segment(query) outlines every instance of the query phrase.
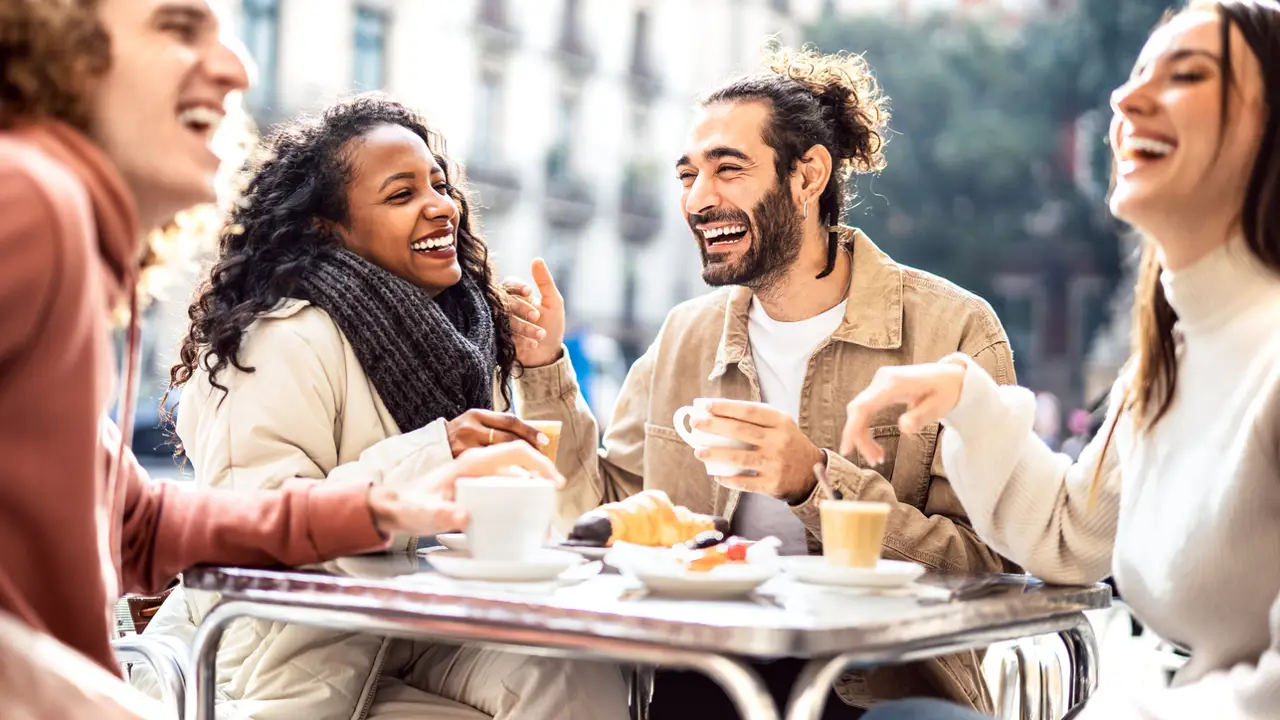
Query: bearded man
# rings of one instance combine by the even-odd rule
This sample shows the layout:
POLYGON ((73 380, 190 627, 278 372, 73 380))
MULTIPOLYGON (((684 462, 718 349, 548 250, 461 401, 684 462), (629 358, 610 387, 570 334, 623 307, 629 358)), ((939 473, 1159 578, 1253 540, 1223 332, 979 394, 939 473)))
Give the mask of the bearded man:
MULTIPOLYGON (((880 466, 836 451, 845 418, 844 400, 869 385, 880 368, 936 360, 956 351, 970 355, 1000 383, 1015 383, 1009 339, 988 303, 943 279, 896 263, 856 229, 831 225, 849 206, 848 177, 882 169, 888 102, 861 57, 780 51, 773 55, 766 70, 723 86, 704 98, 675 171, 683 185, 683 213, 702 253, 703 279, 717 290, 672 309, 652 345, 630 370, 602 442, 562 349, 564 305, 544 265, 534 264, 536 289, 514 281, 512 315, 525 371, 515 385, 523 417, 563 421, 559 460, 568 484, 561 497, 561 519, 649 488, 663 489, 677 505, 727 518, 734 534, 751 539, 778 536, 784 554, 822 554, 815 465, 824 465, 829 483, 845 499, 890 503, 883 556, 917 562, 935 571, 998 572, 1009 566, 977 537, 942 471, 937 424, 901 436, 897 415, 887 413, 871 425, 887 456, 880 466), (673 413, 698 399, 701 411, 693 428, 742 441, 748 448, 690 448, 673 427, 673 413), (706 464, 742 468, 734 477, 711 477, 706 464)), ((845 674, 835 686, 842 718, 885 698, 927 694, 990 709, 974 652, 916 664, 845 674)), ((757 666, 776 698, 784 701, 798 665, 783 662, 757 666)), ((685 710, 716 691, 669 691, 660 675, 654 708, 673 698, 685 710)))

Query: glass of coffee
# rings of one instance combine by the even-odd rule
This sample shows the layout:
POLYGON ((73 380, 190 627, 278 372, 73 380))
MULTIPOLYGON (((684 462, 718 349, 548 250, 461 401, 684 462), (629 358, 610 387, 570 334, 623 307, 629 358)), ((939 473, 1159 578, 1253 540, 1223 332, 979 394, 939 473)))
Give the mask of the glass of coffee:
POLYGON ((554 463, 557 458, 558 446, 562 429, 562 421, 538 420, 526 420, 524 422, 544 434, 549 440, 548 445, 536 448, 554 463))
POLYGON ((822 500, 819 505, 824 558, 831 564, 849 567, 868 568, 875 567, 880 559, 883 539, 890 507, 889 503, 842 500, 822 500))

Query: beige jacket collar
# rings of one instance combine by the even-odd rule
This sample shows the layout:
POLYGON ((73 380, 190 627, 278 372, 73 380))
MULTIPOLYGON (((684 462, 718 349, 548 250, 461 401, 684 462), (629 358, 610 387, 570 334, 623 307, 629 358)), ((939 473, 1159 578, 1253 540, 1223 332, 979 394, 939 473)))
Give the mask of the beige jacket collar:
MULTIPOLYGON (((833 334, 833 339, 851 343, 871 349, 898 349, 902 344, 903 308, 903 275, 901 267, 885 254, 860 230, 842 226, 841 238, 854 255, 845 318, 833 334)), ((745 287, 735 287, 730 291, 725 311, 723 332, 717 350, 716 360, 709 378, 713 380, 723 374, 728 366, 740 363, 749 354, 748 315, 753 292, 745 287)))

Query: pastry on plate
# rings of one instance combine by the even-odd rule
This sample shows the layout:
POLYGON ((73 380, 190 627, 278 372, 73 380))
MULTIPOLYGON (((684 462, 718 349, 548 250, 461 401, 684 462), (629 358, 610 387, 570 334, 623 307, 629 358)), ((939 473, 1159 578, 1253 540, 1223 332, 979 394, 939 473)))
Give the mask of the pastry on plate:
POLYGON ((688 542, 702 533, 713 531, 721 533, 722 537, 729 534, 728 522, 722 517, 694 513, 685 507, 674 505, 664 491, 646 490, 623 500, 603 505, 582 515, 576 522, 566 544, 587 546, 604 547, 620 542, 653 547, 668 547, 688 542))

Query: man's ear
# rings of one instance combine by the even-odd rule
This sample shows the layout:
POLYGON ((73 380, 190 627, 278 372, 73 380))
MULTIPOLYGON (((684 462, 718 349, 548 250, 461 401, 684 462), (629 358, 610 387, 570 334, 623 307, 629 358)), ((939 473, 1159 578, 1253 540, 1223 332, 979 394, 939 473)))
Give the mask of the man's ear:
POLYGON ((807 202, 811 205, 811 211, 816 210, 818 200, 828 185, 832 171, 832 155, 823 145, 814 145, 798 161, 796 171, 793 175, 793 195, 799 203, 807 202))

